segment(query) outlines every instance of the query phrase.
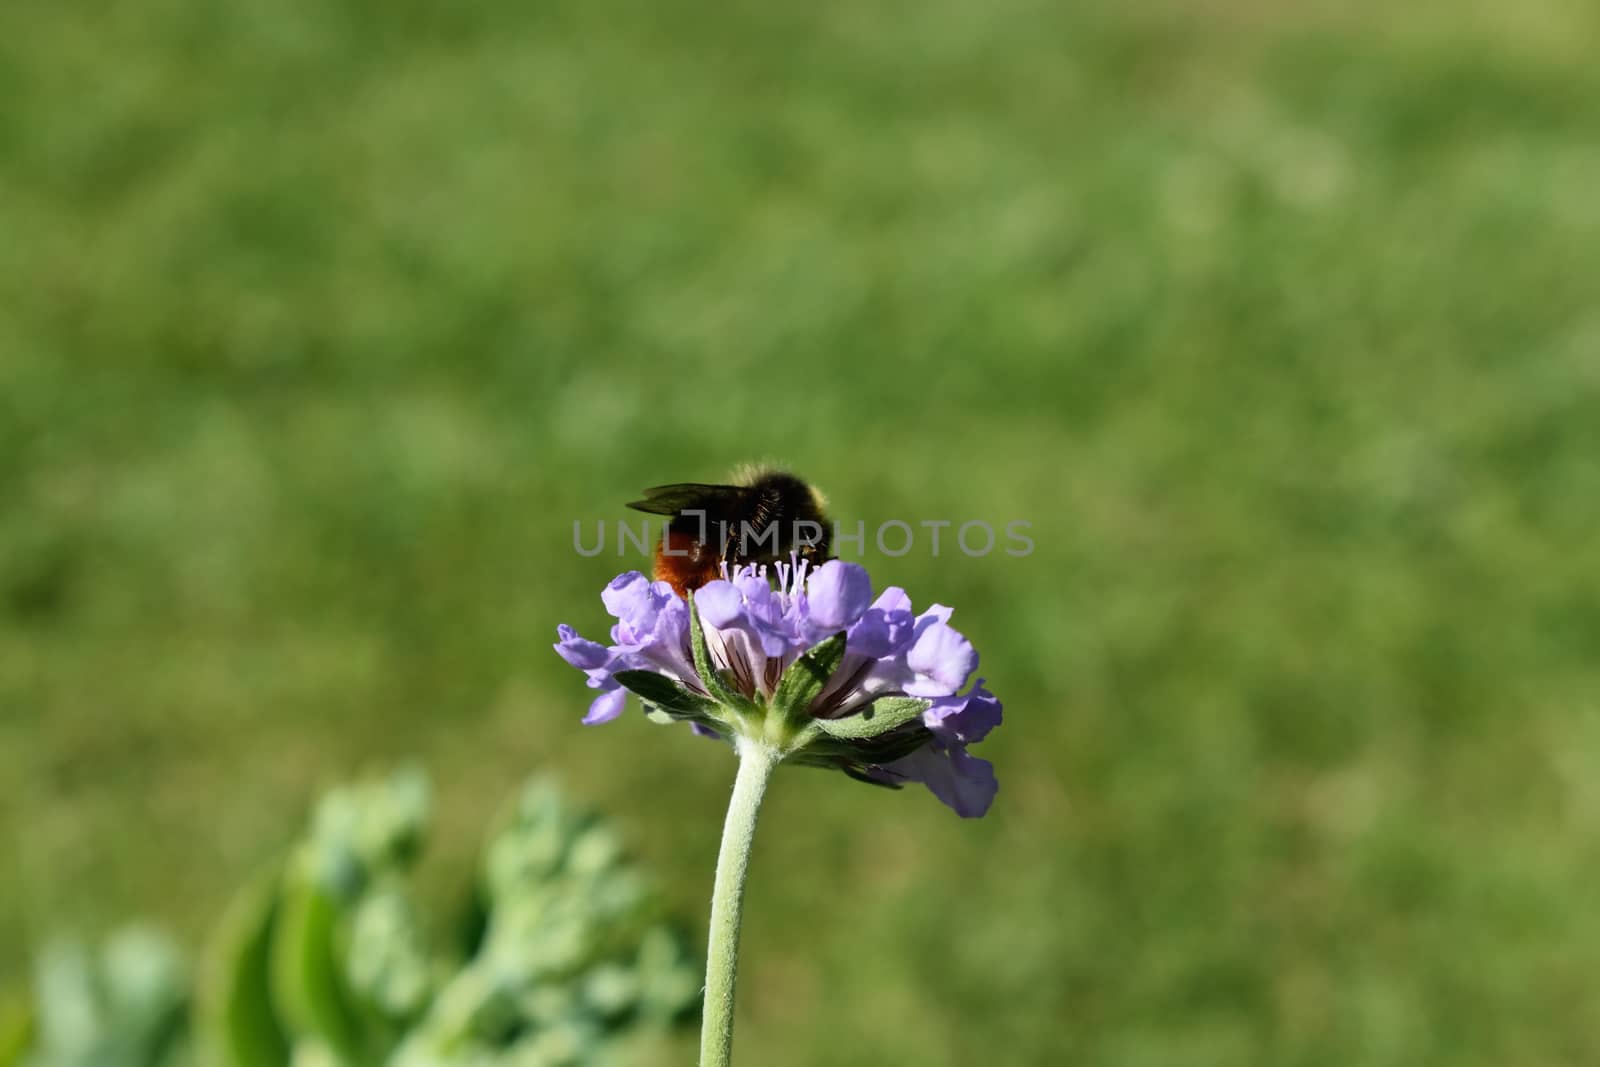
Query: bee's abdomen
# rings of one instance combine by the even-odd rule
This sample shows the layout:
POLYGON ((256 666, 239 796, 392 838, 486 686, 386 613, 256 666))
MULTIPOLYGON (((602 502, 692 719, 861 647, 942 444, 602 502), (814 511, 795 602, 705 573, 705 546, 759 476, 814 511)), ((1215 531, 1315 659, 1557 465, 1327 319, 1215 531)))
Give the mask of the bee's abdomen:
POLYGON ((653 571, 654 580, 668 582, 680 596, 687 597, 690 592, 720 577, 721 555, 716 546, 703 543, 696 535, 669 528, 656 547, 653 571))

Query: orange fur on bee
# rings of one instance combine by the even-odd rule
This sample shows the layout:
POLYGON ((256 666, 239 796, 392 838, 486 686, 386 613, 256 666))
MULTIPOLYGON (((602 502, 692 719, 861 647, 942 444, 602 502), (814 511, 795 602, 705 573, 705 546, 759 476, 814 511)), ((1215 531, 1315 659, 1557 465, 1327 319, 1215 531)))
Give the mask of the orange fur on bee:
POLYGON ((714 546, 701 543, 693 534, 668 530, 657 546, 654 559, 653 576, 655 580, 668 582, 679 595, 687 598, 689 592, 720 577, 721 555, 714 546))

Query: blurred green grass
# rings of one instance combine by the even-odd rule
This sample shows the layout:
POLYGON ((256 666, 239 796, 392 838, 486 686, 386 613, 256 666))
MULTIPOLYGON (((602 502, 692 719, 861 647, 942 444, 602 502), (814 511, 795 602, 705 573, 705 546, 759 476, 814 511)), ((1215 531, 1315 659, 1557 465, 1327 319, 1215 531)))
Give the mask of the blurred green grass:
POLYGON ((1009 715, 981 752, 999 765, 1003 793, 987 821, 963 825, 924 793, 890 796, 804 770, 779 777, 755 860, 738 1041, 748 1062, 768 1064, 1578 1064, 1600 1060, 1592 1013, 1599 996, 1600 660, 1600 78, 1590 4, 1097 4, 663 5, 156 0, 138 5, 6 4, 0 16, 0 583, 0 976, 20 977, 26 952, 49 929, 145 913, 197 938, 235 885, 292 836, 316 790, 360 768, 420 755, 439 782, 447 868, 473 853, 472 830, 527 770, 546 767, 625 826, 683 913, 701 921, 731 760, 705 742, 634 719, 597 731, 577 726, 587 693, 547 648, 558 620, 599 631, 598 589, 618 567, 571 552, 571 521, 618 518, 637 489, 776 455, 825 486, 841 518, 1032 520, 1032 557, 868 559, 876 579, 953 605, 1009 715))

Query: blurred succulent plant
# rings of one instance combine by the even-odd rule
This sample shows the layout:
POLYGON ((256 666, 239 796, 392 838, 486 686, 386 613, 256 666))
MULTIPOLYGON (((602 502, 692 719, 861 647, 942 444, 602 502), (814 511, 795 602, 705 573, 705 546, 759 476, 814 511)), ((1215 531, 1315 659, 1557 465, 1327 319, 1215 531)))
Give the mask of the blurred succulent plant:
POLYGON ((550 783, 531 782, 503 819, 486 852, 480 881, 487 918, 475 956, 440 988, 437 995, 390 1062, 396 1067, 443 1067, 456 1064, 559 1065, 592 1063, 612 1032, 637 1022, 659 1025, 680 1017, 697 1002, 699 971, 664 925, 639 922, 652 911, 646 881, 624 861, 619 841, 604 824, 571 813, 550 783))
POLYGON ((700 970, 662 918, 646 881, 625 859, 619 840, 601 821, 571 810, 553 784, 537 778, 523 789, 492 831, 482 861, 469 931, 457 953, 435 951, 406 874, 418 855, 427 817, 428 789, 420 775, 410 771, 330 791, 319 804, 308 833, 284 863, 238 895, 209 948, 190 1016, 187 975, 176 948, 149 932, 133 931, 115 937, 98 959, 66 942, 45 952, 40 961, 34 1009, 18 1016, 9 1046, 0 1032, 0 1067, 506 1067, 584 1067, 611 1062, 624 1037, 686 1019, 699 1001, 700 970))
POLYGON ((184 1023, 188 996, 188 974, 180 952, 171 941, 147 927, 133 926, 117 932, 96 952, 77 940, 59 939, 44 948, 35 966, 34 999, 26 1030, 17 1029, 18 1040, 9 1043, 10 1061, 4 1048, 0 1048, 0 1063, 18 1062, 24 1067, 177 1067, 189 1064, 184 1023))

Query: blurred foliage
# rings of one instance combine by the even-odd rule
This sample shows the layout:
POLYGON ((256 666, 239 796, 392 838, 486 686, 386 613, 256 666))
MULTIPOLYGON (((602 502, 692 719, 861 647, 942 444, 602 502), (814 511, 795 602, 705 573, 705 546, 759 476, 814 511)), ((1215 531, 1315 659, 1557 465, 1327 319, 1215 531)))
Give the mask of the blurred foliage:
MULTIPOLYGON (((19 980, 39 931, 149 914, 192 947, 233 890, 281 850, 301 800, 356 767, 424 753, 441 797, 423 900, 468 877, 483 820, 529 767, 557 767, 576 796, 617 818, 678 913, 702 922, 732 760, 686 731, 576 725, 590 694, 548 648, 557 621, 601 633, 600 587, 637 558, 577 558, 570 524, 624 518, 639 490, 772 454, 823 486, 841 520, 1032 520, 1032 557, 868 556, 875 580, 954 607, 1008 716, 982 748, 1002 780, 993 814, 966 826, 919 790, 887 795, 830 776, 780 770, 769 796, 746 908, 738 1048, 766 1067, 1007 1064, 1100 1067, 1518 1067, 1600 1063, 1600 911, 1600 307, 1600 6, 1590 0, 899 2, 810 4, 311 0, 9 1, 0 5, 0 852, 0 971, 19 980)), ((690 1062, 687 1040, 657 1062, 690 1062)))
POLYGON ((97 955, 78 941, 60 940, 47 946, 38 959, 34 984, 35 1000, 31 1036, 8 1049, 0 1046, 0 1064, 27 1067, 177 1067, 188 1062, 184 1018, 188 1003, 188 977, 179 948, 161 934, 144 927, 129 927, 112 936, 97 955))
POLYGON ((426 785, 409 772, 328 793, 318 808, 311 831, 286 865, 240 895, 212 943, 191 1019, 188 976, 176 945, 149 930, 133 927, 112 937, 97 958, 75 941, 54 941, 39 957, 31 1021, 0 1052, 0 1067, 402 1067, 584 1067, 615 1062, 623 1039, 687 1020, 699 998, 700 968, 665 924, 640 873, 623 859, 619 842, 607 825, 573 811, 549 782, 528 783, 488 843, 465 950, 459 955, 433 952, 406 873, 420 842, 427 809, 426 785))

